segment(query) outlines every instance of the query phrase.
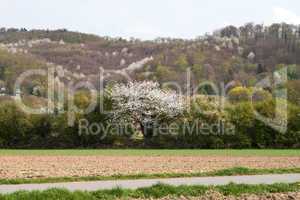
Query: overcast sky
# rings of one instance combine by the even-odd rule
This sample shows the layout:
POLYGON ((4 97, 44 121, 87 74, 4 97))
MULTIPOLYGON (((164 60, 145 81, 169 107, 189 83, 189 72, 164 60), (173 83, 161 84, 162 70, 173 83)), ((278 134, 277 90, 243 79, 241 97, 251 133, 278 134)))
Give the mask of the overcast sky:
POLYGON ((0 9, 0 27, 15 27, 19 28, 24 27, 29 29, 36 28, 51 29, 66 28, 70 30, 96 34, 103 36, 110 36, 114 37, 119 36, 128 38, 133 37, 144 39, 152 39, 158 37, 167 37, 192 38, 214 30, 229 24, 237 25, 241 25, 247 22, 252 22, 268 24, 275 22, 280 22, 284 21, 288 23, 300 24, 300 0, 294 0, 228 0, 226 1, 220 0, 120 0, 1 0, 0 9))

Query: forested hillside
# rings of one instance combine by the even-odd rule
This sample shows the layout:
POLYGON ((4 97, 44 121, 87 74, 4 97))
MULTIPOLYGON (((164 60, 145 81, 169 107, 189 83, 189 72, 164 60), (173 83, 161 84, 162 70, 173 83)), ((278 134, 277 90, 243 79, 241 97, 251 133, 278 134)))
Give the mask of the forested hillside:
MULTIPOLYGON (((274 24, 268 27, 249 23, 241 27, 228 26, 209 35, 201 36, 192 40, 187 40, 167 38, 159 38, 153 41, 141 41, 137 39, 125 40, 121 38, 114 38, 102 37, 69 31, 64 29, 55 31, 45 30, 8 29, 2 28, 0 32, 1 51, 0 56, 0 84, 8 89, 8 93, 12 93, 12 84, 17 74, 27 69, 38 68, 46 68, 50 66, 61 66, 65 71, 65 80, 88 80, 97 85, 99 67, 109 70, 121 70, 127 69, 133 79, 138 80, 148 79, 161 82, 176 81, 182 85, 186 84, 186 69, 191 67, 193 83, 195 85, 204 80, 209 80, 217 83, 224 82, 224 84, 233 83, 246 86, 252 86, 267 74, 284 67, 289 66, 289 77, 292 81, 287 85, 294 91, 298 85, 300 57, 300 27, 286 24, 274 24)), ((106 76, 108 80, 118 80, 123 78, 112 72, 106 76)), ((33 83, 27 89, 30 94, 33 87, 33 83)))
MULTIPOLYGON (((65 30, 33 30, 0 28, 0 146, 5 147, 88 147, 149 146, 153 147, 234 148, 293 148, 300 147, 299 115, 300 81, 300 26, 285 24, 274 24, 270 26, 257 25, 249 23, 240 27, 229 26, 191 40, 168 38, 160 38, 150 41, 104 37, 65 30), (56 73, 55 84, 58 85, 81 82, 89 82, 99 90, 100 74, 100 69, 104 69, 104 82, 106 86, 111 86, 113 82, 128 82, 127 74, 133 80, 141 81, 146 80, 157 82, 161 84, 172 81, 177 82, 183 92, 197 88, 195 93, 189 95, 196 98, 196 105, 208 113, 208 116, 193 109, 188 112, 180 119, 172 119, 180 124, 180 130, 176 136, 170 135, 151 139, 145 143, 134 137, 120 137, 111 132, 103 141, 95 135, 78 135, 78 126, 68 127, 67 122, 67 113, 61 113, 57 112, 38 116, 25 114, 17 107, 12 102, 16 95, 15 81, 21 73, 31 69, 49 69, 55 67, 57 71, 63 72, 59 77, 56 73), (223 119, 235 125, 236 135, 228 135, 182 135, 185 123, 192 123, 198 120, 211 125, 223 119), (287 115, 288 121, 286 134, 276 130, 254 117, 254 111, 258 111, 265 116, 273 118, 276 114, 276 102, 274 96, 284 98, 283 94, 278 94, 278 89, 287 89, 288 98, 287 115), (208 85, 197 87, 205 81, 213 82, 219 89, 225 85, 226 90, 216 102, 216 90, 208 85), (220 110, 217 105, 220 99, 226 103, 226 110, 220 110), (255 89, 262 80, 269 80, 270 83, 255 89), (191 80, 187 81, 187 70, 191 70, 191 80), (281 69, 287 69, 287 81, 281 69)), ((47 106, 47 77, 39 76, 34 76, 25 80, 17 92, 23 99, 25 103, 36 108, 43 108, 47 106)), ((102 123, 106 126, 110 123, 111 116, 101 112, 97 109, 87 115, 79 114, 74 117, 76 126, 81 116, 91 121, 102 123)), ((84 108, 88 105, 90 95, 80 90, 75 97, 76 105, 84 108)), ((108 110, 112 108, 111 99, 102 99, 108 110)), ((68 102, 61 102, 61 108, 66 106, 68 102)), ((136 137, 136 131, 131 131, 136 137)))

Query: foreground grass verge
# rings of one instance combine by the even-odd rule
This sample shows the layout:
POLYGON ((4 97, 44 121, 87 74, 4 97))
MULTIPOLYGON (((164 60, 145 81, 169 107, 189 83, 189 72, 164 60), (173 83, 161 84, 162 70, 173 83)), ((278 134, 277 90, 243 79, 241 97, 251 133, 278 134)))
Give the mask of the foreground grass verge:
POLYGON ((67 200, 78 199, 85 200, 83 199, 92 200, 104 199, 111 200, 116 199, 139 198, 160 198, 168 196, 178 197, 179 196, 184 196, 188 197, 193 196, 200 196, 211 190, 217 191, 226 196, 230 195, 235 196, 239 196, 243 194, 254 194, 277 193, 296 192, 300 191, 300 186, 299 182, 294 184, 284 184, 262 185, 241 185, 231 184, 224 186, 180 186, 176 187, 172 186, 159 184, 148 188, 142 188, 135 190, 122 189, 118 188, 110 190, 106 190, 91 192, 75 191, 77 192, 70 192, 66 190, 56 189, 52 189, 44 191, 40 191, 26 192, 23 191, 5 195, 0 195, 0 200, 37 200, 41 199, 46 200, 54 199, 67 200))
POLYGON ((279 149, 276 150, 272 149, 265 149, 257 150, 253 149, 249 150, 230 150, 226 149, 218 150, 186 149, 178 150, 172 150, 150 149, 100 149, 88 150, 84 149, 54 150, 16 150, 0 149, 0 156, 54 156, 300 156, 300 149, 285 150, 279 149))
POLYGON ((68 182, 90 181, 113 180, 119 180, 142 179, 166 178, 194 177, 200 177, 219 176, 223 176, 246 175, 252 175, 275 174, 281 174, 300 173, 300 168, 282 169, 252 169, 246 168, 238 167, 234 168, 202 173, 201 172, 197 173, 175 173, 153 174, 148 174, 126 175, 100 176, 82 177, 70 177, 44 178, 22 179, 0 179, 0 185, 7 184, 18 184, 41 183, 47 183, 68 182))

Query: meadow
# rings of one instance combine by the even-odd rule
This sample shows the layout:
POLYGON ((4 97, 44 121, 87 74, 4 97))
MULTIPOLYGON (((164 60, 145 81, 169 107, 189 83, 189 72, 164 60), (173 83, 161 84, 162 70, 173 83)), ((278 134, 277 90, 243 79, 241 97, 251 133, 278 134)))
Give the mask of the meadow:
POLYGON ((212 150, 194 149, 178 150, 168 149, 164 150, 158 149, 66 149, 62 150, 54 149, 40 150, 42 149, 30 150, 21 150, 23 149, 15 150, 17 149, 10 150, 6 149, 2 149, 0 152, 0 156, 47 156, 239 156, 237 157, 244 156, 246 157, 251 156, 286 156, 291 157, 300 156, 300 149, 256 149, 230 150, 226 149, 212 150))

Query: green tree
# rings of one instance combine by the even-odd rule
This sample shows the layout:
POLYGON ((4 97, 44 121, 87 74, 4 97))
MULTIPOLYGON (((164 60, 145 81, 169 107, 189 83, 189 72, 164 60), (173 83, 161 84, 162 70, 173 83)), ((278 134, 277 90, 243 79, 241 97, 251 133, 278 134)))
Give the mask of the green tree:
POLYGON ((189 67, 189 62, 188 64, 187 56, 184 54, 180 54, 177 59, 176 59, 174 64, 180 68, 180 70, 184 71, 185 70, 189 67))
POLYGON ((248 101, 251 99, 251 92, 248 88, 240 86, 238 87, 236 87, 230 90, 228 94, 228 97, 231 102, 235 102, 248 101))
POLYGON ((0 106, 0 145, 3 147, 14 147, 20 145, 24 140, 24 139, 29 132, 32 128, 32 125, 29 119, 28 115, 19 110, 17 106, 13 103, 9 102, 5 103, 1 102, 3 103, 0 106))

